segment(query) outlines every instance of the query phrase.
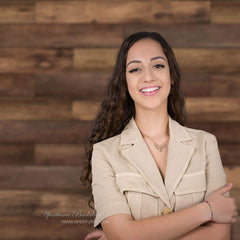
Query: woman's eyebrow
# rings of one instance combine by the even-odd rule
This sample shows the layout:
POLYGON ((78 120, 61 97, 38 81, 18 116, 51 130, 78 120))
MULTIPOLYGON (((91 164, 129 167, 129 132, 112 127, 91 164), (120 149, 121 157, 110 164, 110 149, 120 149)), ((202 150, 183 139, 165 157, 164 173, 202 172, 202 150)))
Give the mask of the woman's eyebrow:
MULTIPOLYGON (((163 59, 165 61, 167 60, 163 57, 161 56, 157 56, 150 59, 152 61, 158 59, 163 59)), ((133 60, 129 62, 126 66, 127 66, 132 63, 141 63, 141 61, 139 60, 133 60)))
POLYGON ((158 59, 163 59, 165 61, 167 60, 163 57, 161 56, 157 56, 150 59, 152 61, 158 59))
POLYGON ((141 61, 139 60, 134 60, 130 61, 127 65, 127 66, 132 63, 141 63, 141 61))

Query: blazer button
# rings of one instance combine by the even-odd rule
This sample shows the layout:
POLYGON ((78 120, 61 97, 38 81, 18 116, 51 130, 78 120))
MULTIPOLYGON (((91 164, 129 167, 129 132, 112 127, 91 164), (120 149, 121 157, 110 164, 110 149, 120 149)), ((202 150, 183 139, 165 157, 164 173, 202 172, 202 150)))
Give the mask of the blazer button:
POLYGON ((171 209, 167 207, 168 208, 166 208, 162 211, 162 215, 166 215, 172 213, 172 210, 171 209))

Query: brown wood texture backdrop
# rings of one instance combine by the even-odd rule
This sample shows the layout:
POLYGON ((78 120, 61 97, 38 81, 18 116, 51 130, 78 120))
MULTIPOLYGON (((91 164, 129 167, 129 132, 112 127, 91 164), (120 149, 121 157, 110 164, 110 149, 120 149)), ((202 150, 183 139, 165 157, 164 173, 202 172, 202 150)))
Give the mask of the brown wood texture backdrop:
MULTIPOLYGON (((88 194, 83 189, 79 179, 83 161, 84 149, 83 144, 105 90, 106 83, 112 71, 117 50, 125 37, 136 31, 144 30, 160 32, 174 49, 183 74, 183 87, 186 98, 188 117, 188 126, 203 129, 216 135, 228 180, 234 183, 233 193, 240 207, 240 134, 239 130, 240 112, 240 1, 180 1, 140 0, 102 1, 96 0, 86 1, 0 1, 0 216, 0 240, 35 239, 83 239, 86 234, 92 230, 92 213, 87 204, 88 194)), ((233 225, 232 239, 240 239, 240 223, 233 225)))

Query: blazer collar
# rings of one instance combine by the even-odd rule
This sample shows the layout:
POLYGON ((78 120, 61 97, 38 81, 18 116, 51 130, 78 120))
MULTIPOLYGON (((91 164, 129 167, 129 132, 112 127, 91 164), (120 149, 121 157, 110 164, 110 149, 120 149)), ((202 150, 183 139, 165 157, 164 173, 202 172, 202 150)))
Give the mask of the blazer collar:
POLYGON ((125 156, 136 168, 148 184, 152 187, 153 191, 157 194, 168 207, 173 208, 169 200, 174 191, 182 177, 187 167, 192 155, 194 148, 190 143, 192 138, 188 133, 185 128, 175 121, 169 117, 169 123, 170 137, 168 149, 167 167, 165 177, 165 184, 163 181, 162 177, 158 168, 155 162, 151 153, 142 137, 141 133, 138 128, 134 119, 132 118, 121 134, 120 145, 128 145, 122 152, 123 156, 125 156))
MULTIPOLYGON (((142 136, 138 128, 134 119, 135 118, 132 118, 124 129, 121 134, 121 145, 130 144, 135 144, 138 140, 142 138, 142 136)), ((191 136, 188 134, 184 127, 174 120, 169 116, 169 124, 170 138, 175 140, 178 142, 187 141, 192 140, 191 136)))

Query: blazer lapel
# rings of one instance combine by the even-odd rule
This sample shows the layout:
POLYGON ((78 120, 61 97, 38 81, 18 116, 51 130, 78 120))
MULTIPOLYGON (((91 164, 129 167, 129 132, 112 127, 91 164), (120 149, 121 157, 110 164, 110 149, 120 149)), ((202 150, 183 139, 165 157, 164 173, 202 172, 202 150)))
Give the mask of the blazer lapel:
POLYGON ((184 174, 187 168, 194 150, 194 148, 191 144, 192 139, 185 129, 185 128, 175 121, 173 120, 169 117, 169 122, 170 138, 168 152, 167 167, 165 177, 165 184, 169 197, 170 198, 174 191, 184 174))
POLYGON ((151 187, 155 193, 159 196, 166 205, 171 208, 171 206, 168 195, 158 168, 138 128, 135 122, 132 118, 129 123, 124 130, 121 135, 121 145, 127 145, 122 152, 123 156, 131 162, 139 172, 145 180, 151 187))

